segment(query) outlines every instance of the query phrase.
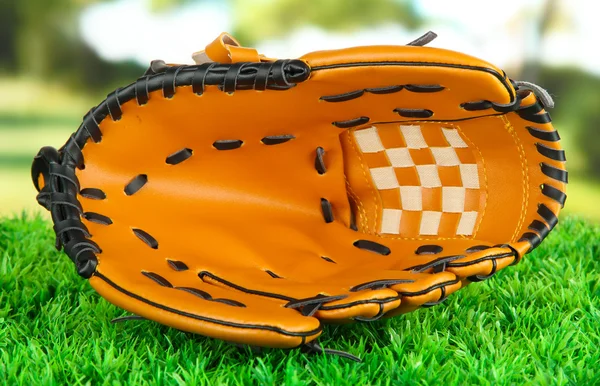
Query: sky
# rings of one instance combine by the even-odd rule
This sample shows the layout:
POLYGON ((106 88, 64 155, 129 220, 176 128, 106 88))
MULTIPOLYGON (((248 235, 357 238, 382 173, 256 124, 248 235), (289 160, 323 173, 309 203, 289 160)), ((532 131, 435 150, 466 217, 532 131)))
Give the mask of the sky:
MULTIPOLYGON (((293 58, 312 51, 364 45, 390 44, 403 45, 431 29, 439 36, 430 46, 445 48, 470 54, 505 68, 517 66, 527 57, 540 56, 543 62, 550 65, 572 65, 600 75, 600 53, 596 46, 600 35, 600 24, 597 16, 600 12, 600 2, 588 0, 558 0, 560 12, 556 26, 543 42, 537 44, 532 38, 532 22, 538 13, 543 0, 502 0, 502 6, 493 6, 496 2, 472 0, 418 0, 418 10, 430 21, 417 31, 409 31, 397 25, 389 24, 345 34, 325 31, 311 26, 291 31, 285 37, 262 42, 256 48, 268 57, 293 58)), ((89 6, 83 13, 80 20, 80 30, 86 42, 107 60, 134 60, 145 66, 153 59, 162 59, 170 63, 191 63, 191 54, 202 49, 222 32, 233 30, 227 2, 207 2, 193 3, 162 13, 151 13, 146 0, 118 0, 89 6), (129 34, 123 34, 121 28, 106 28, 107 21, 116 26, 128 25, 129 34)))

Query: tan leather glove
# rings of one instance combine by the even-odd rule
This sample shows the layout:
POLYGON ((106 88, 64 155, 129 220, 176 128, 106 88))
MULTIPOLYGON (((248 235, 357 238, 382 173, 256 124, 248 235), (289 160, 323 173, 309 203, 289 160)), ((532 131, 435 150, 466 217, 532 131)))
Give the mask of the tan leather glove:
MULTIPOLYGON (((60 151, 44 147, 33 164, 33 179, 40 192, 37 200, 51 211, 58 240, 80 272, 105 299, 137 315, 186 331, 235 342, 274 347, 295 347, 312 341, 320 335, 322 322, 377 319, 439 302, 468 282, 481 280, 514 263, 540 243, 556 223, 565 198, 565 159, 546 109, 552 99, 536 85, 511 81, 501 70, 477 58, 446 50, 412 45, 364 47, 310 53, 296 60, 272 60, 240 46, 230 36, 222 35, 204 51, 195 55, 197 65, 165 65, 158 62, 139 80, 114 92, 86 115, 81 126, 60 151)), ((430 34, 412 44, 427 42, 430 34)))

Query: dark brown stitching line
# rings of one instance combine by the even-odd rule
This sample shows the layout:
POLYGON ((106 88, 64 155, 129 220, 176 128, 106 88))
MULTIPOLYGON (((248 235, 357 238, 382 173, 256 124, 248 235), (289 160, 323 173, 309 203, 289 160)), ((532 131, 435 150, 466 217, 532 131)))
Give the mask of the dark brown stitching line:
POLYGON ((316 150, 315 163, 314 161, 315 168, 320 175, 326 174, 327 170, 324 159, 325 151, 322 147, 318 146, 316 150))
POLYGON ((322 324, 315 330, 304 332, 296 332, 284 330, 278 327, 263 325, 246 324, 231 322, 203 316, 175 309, 152 301, 129 291, 119 286, 101 273, 97 271, 93 275, 101 279, 118 291, 126 295, 151 306, 179 315, 215 324, 234 328, 247 329, 254 329, 271 331, 285 336, 302 337, 306 337, 314 335, 322 331, 322 324))
POLYGON ((383 304, 395 301, 401 299, 401 296, 394 296, 380 299, 364 299, 338 305, 331 305, 329 306, 325 305, 321 305, 319 309, 324 311, 346 309, 351 308, 359 305, 370 304, 383 304))
POLYGON ((379 320, 384 314, 384 305, 383 303, 379 303, 379 309, 378 313, 375 316, 371 317, 356 316, 352 318, 356 321, 363 322, 371 322, 379 320))
POLYGON ((456 284, 461 280, 458 279, 453 279, 455 280, 451 280, 440 283, 435 284, 425 289, 413 292, 398 292, 398 294, 403 296, 410 297, 419 296, 428 293, 445 286, 456 284))
POLYGON ((466 278, 472 282, 478 282, 486 280, 490 278, 496 274, 497 270, 497 261, 496 259, 492 259, 492 268, 489 274, 485 275, 473 275, 466 278))
POLYGON ((189 148, 183 148, 166 157, 165 162, 170 165, 176 165, 190 158, 193 154, 193 150, 189 148))
MULTIPOLYGON (((506 80, 506 75, 502 76, 492 69, 482 67, 441 63, 415 62, 359 62, 357 63, 347 63, 313 67, 311 71, 317 71, 336 68, 365 66, 374 65, 423 66, 435 66, 457 68, 481 71, 492 74, 499 80, 500 80, 508 92, 510 97, 510 102, 507 104, 500 104, 489 101, 485 101, 469 102, 461 104, 461 108, 468 106, 472 106, 474 110, 483 110, 492 108, 499 113, 490 115, 501 115, 510 111, 514 111, 519 108, 520 100, 518 96, 514 95, 506 80)), ((417 118, 425 120, 433 115, 432 110, 422 109, 406 109, 398 108, 393 111, 402 116, 412 118, 417 118)), ((363 116, 361 117, 344 121, 336 121, 331 124, 341 128, 348 128, 367 123, 370 119, 367 117, 363 116)), ((331 96, 331 98, 337 97, 342 99, 334 101, 343 101, 345 96, 351 99, 359 97, 364 94, 364 90, 359 90, 348 93, 331 96)), ((458 121, 476 118, 476 117, 475 117, 444 121, 458 121)), ((391 122, 378 122, 381 123, 393 123, 391 122)), ((320 97, 322 99, 328 97, 320 97)))
POLYGON ((351 292, 355 292, 364 290, 369 289, 377 290, 378 289, 387 288, 392 285, 403 284, 407 284, 414 283, 415 280, 409 279, 379 279, 355 285, 349 289, 351 292))
POLYGON ((425 264, 416 265, 405 269, 405 271, 423 272, 428 269, 433 268, 438 265, 444 265, 449 262, 455 260, 465 257, 465 255, 453 255, 449 256, 440 257, 429 262, 425 264))
MULTIPOLYGON (((421 119, 403 120, 381 121, 372 121, 372 125, 390 124, 401 123, 413 123, 423 121, 421 122, 441 121, 438 117, 431 119, 421 119)), ((506 114, 495 112, 493 113, 480 115, 471 117, 452 119, 443 119, 442 122, 457 122, 473 120, 475 119, 496 116, 501 116, 506 114)))
POLYGON ((443 247, 433 244, 429 244, 425 245, 422 245, 417 248, 415 252, 416 255, 433 255, 441 253, 443 251, 443 247))
POLYGON ((338 68, 353 67, 384 66, 409 66, 417 67, 421 66, 426 67, 433 67, 454 68, 478 71, 484 72, 492 75, 500 81, 510 95, 510 102, 515 101, 515 96, 505 76, 490 68, 483 67, 448 63, 426 62, 417 62, 419 61, 412 62, 404 61, 400 62, 396 61, 383 61, 379 62, 357 62, 341 63, 311 67, 312 72, 338 68))
POLYGON ((97 200, 102 200, 106 199, 106 195, 101 189, 93 188, 85 188, 80 190, 79 194, 84 197, 87 198, 97 200))
MULTIPOLYGON (((345 121, 338 121, 332 122, 333 125, 340 128, 349 128, 353 127, 369 122, 370 118, 366 117, 362 117, 351 120, 345 121), (365 121, 357 121, 362 118, 365 118, 365 121)), ((410 120, 377 121, 370 122, 373 125, 405 123, 426 122, 437 121, 441 120, 437 117, 431 119, 421 118, 417 118, 410 120)), ((499 116, 505 115, 505 113, 495 112, 493 113, 480 115, 471 117, 452 119, 443 119, 444 122, 459 122, 472 120, 480 118, 499 116)))
POLYGON ((283 134, 285 135, 280 135, 266 136, 261 139, 261 142, 266 145, 270 146, 280 144, 287 142, 296 138, 294 135, 290 134, 283 134))
POLYGON ((322 259, 328 262, 336 264, 336 262, 332 259, 328 257, 325 256, 321 256, 322 259))
POLYGON ((244 141, 238 139, 236 140, 219 140, 215 141, 212 145, 215 149, 223 151, 226 150, 231 150, 239 148, 243 145, 244 141))
POLYGON ((198 273, 198 277, 203 281, 204 276, 207 276, 212 279, 226 286, 245 293, 267 297, 272 298, 288 301, 293 301, 297 300, 297 299, 283 295, 264 291, 256 290, 249 289, 236 284, 215 275, 207 271, 202 271, 198 273))
MULTIPOLYGON (((323 218, 326 223, 332 223, 334 220, 334 215, 332 206, 329 200, 325 198, 320 198, 320 205, 323 218)), ((314 163, 314 167, 320 175, 326 174, 327 170, 324 160, 325 150, 321 147, 316 147, 316 155, 314 163)))
POLYGON ((447 265, 449 267, 465 267, 480 263, 485 261, 504 258, 509 257, 515 257, 515 256, 514 252, 509 252, 505 253, 492 255, 487 255, 475 260, 471 260, 466 262, 448 262, 447 265))
POLYGON ((186 271, 190 268, 184 262, 177 260, 167 259, 167 262, 168 264, 173 270, 178 271, 186 271))
POLYGON ((207 292, 196 288, 188 287, 173 287, 174 289, 181 290, 188 293, 192 294, 204 300, 214 302, 220 303, 232 306, 246 308, 247 306, 243 303, 236 300, 225 298, 214 298, 207 292))
POLYGON ((423 303, 422 307, 427 308, 443 303, 447 298, 446 290, 446 286, 442 286, 444 287, 440 287, 440 296, 437 301, 435 301, 423 303))
POLYGON ((326 306, 322 304, 327 301, 338 301, 348 296, 346 295, 339 295, 339 299, 333 299, 329 296, 321 298, 310 299, 306 304, 303 303, 303 299, 298 299, 279 294, 256 290, 252 290, 238 285, 217 276, 206 271, 202 271, 198 275, 202 281, 204 276, 207 276, 214 280, 234 289, 238 290, 245 293, 279 299, 292 302, 300 304, 291 308, 309 306, 317 304, 319 305, 314 310, 310 309, 313 313, 319 310, 326 310, 350 308, 356 305, 372 303, 376 303, 381 300, 387 302, 397 300, 398 297, 381 299, 368 299, 332 306, 326 306))
POLYGON ((332 125, 336 126, 336 127, 345 129, 364 124, 370 121, 370 117, 362 116, 352 119, 340 121, 336 121, 332 122, 332 125))
POLYGON ((420 85, 408 84, 406 85, 397 85, 375 88, 366 88, 362 89, 339 94, 324 96, 320 97, 320 100, 327 102, 342 102, 359 98, 366 93, 370 93, 378 95, 394 93, 399 92, 404 89, 411 92, 424 93, 438 92, 444 90, 445 87, 438 85, 420 85))

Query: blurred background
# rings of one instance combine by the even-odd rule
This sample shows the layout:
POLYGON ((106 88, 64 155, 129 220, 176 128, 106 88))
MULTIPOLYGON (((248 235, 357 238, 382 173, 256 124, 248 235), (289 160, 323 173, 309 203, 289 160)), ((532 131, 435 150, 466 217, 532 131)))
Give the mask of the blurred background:
POLYGON ((26 211, 38 211, 29 170, 33 157, 43 145, 61 146, 78 126, 83 115, 116 87, 127 85, 143 73, 152 59, 161 59, 173 63, 191 63, 191 53, 202 49, 221 32, 229 31, 244 45, 257 47, 261 53, 271 57, 295 57, 314 50, 378 44, 405 44, 431 29, 440 35, 431 45, 465 52, 491 62, 506 70, 511 78, 532 81, 548 89, 558 105, 551 113, 567 151, 570 182, 565 212, 578 214, 600 223, 600 52, 597 48, 600 37, 600 3, 587 0, 504 0, 500 3, 468 0, 166 0, 0 0, 0 216, 26 211))

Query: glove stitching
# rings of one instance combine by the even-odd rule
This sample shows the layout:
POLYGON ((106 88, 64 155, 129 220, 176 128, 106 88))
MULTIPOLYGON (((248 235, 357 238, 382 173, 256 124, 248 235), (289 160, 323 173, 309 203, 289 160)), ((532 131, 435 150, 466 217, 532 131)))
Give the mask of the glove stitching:
POLYGON ((523 187, 523 192, 521 210, 521 215, 519 221, 511 238, 513 243, 516 239, 519 231, 522 227, 524 222, 527 209, 527 205, 529 197, 529 177, 527 171, 527 160, 525 155, 525 151, 522 143, 518 137, 514 128, 505 115, 499 117, 502 122, 503 122, 506 129, 511 135, 513 139, 519 150, 519 155, 521 163, 521 170, 524 182, 523 187))
POLYGON ((483 190, 485 193, 485 198, 483 208, 479 216, 479 220, 476 227, 471 236, 470 239, 477 239, 477 235, 478 233, 486 213, 487 205, 489 197, 489 189, 487 173, 485 161, 482 153, 479 147, 469 138, 468 138, 464 132, 458 125, 450 124, 449 126, 455 127, 462 135, 465 139, 472 147, 476 149, 480 159, 483 171, 484 181, 485 187, 483 190))
POLYGON ((362 157, 360 153, 356 147, 352 138, 350 130, 347 135, 347 139, 352 149, 356 155, 358 159, 361 166, 361 170, 366 183, 372 195, 375 208, 374 218, 374 222, 373 231, 369 230, 368 219, 365 215, 365 224, 363 229, 365 230, 367 234, 376 234, 376 228, 379 208, 377 203, 378 199, 376 192, 368 176, 366 171, 366 167, 363 161, 362 157))

